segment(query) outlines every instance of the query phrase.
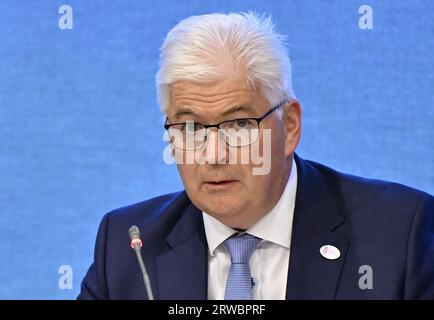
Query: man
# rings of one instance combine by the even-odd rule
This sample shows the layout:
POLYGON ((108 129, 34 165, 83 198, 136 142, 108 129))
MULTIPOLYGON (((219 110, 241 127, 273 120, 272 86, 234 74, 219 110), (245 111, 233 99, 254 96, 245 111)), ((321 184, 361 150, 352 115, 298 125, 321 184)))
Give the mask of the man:
POLYGON ((161 50, 161 63, 156 82, 160 103, 165 116, 171 150, 186 191, 165 195, 113 211, 105 215, 100 226, 95 247, 95 259, 82 283, 79 299, 148 299, 138 262, 130 246, 128 231, 133 224, 139 227, 143 243, 142 252, 154 297, 158 299, 434 299, 434 198, 426 193, 397 184, 345 175, 317 163, 301 159, 295 153, 301 132, 301 108, 292 91, 290 61, 280 35, 275 33, 269 19, 261 19, 251 14, 212 14, 191 17, 181 22, 170 31, 161 50), (258 169, 258 157, 263 166, 258 169))

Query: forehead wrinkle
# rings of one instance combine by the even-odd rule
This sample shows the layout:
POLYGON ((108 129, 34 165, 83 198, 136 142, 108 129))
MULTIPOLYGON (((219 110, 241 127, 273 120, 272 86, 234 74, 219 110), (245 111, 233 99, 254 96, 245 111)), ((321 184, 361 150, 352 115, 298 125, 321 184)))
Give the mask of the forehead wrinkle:
POLYGON ((242 90, 236 89, 234 90, 229 90, 225 92, 214 93, 198 92, 182 92, 178 93, 174 92, 173 97, 179 100, 192 100, 203 103, 214 103, 222 101, 220 100, 230 99, 241 95, 240 92, 249 91, 247 90, 242 90))
POLYGON ((246 115, 252 117, 258 114, 256 107, 257 102, 262 98, 259 93, 239 84, 235 87, 228 85, 218 86, 194 83, 186 83, 178 82, 171 85, 172 105, 173 114, 178 116, 187 115, 197 116, 199 118, 217 120, 232 113, 253 111, 255 113, 246 115))
POLYGON ((188 113, 193 114, 197 113, 194 111, 205 110, 202 112, 206 112, 210 110, 224 110, 222 112, 226 112, 225 110, 235 108, 243 105, 244 107, 249 104, 246 98, 240 99, 239 100, 239 96, 226 96, 221 99, 213 101, 206 101, 190 98, 192 97, 185 97, 181 99, 177 99, 174 104, 174 108, 176 109, 175 114, 186 114, 188 113))

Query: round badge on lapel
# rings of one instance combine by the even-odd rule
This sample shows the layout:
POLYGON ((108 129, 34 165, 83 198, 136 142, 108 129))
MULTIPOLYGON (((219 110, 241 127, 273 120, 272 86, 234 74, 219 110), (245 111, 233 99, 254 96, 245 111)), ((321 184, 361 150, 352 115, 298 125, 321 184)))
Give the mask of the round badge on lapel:
POLYGON ((339 258, 340 256, 340 252, 338 248, 334 246, 330 245, 325 245, 320 248, 320 252, 323 257, 330 260, 335 260, 339 258))

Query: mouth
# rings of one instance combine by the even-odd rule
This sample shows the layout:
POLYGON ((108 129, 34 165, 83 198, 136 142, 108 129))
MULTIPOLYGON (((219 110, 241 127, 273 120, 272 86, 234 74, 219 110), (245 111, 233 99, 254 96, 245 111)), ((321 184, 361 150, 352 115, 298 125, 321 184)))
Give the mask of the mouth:
POLYGON ((238 180, 220 180, 216 181, 208 181, 204 182, 204 185, 208 188, 215 191, 217 190, 221 190, 229 188, 233 186, 237 181, 238 180))

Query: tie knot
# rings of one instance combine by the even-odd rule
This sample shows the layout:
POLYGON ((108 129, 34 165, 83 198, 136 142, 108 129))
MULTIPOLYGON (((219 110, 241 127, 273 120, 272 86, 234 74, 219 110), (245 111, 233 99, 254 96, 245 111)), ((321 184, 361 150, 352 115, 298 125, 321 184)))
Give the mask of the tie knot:
POLYGON ((231 237, 224 241, 224 245, 229 251, 231 258, 231 264, 248 264, 250 257, 257 245, 261 239, 260 239, 249 234, 242 234, 238 236, 236 235, 231 237))

